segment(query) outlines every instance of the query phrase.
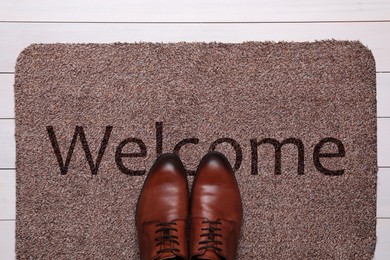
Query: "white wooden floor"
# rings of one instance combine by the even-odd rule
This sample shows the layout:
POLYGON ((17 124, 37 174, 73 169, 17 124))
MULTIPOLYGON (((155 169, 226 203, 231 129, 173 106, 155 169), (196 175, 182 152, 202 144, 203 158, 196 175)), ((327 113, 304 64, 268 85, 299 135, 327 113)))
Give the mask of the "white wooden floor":
POLYGON ((0 0, 0 259, 15 259, 15 163, 14 116, 13 82, 15 60, 22 49, 32 43, 53 43, 57 42, 70 43, 91 42, 98 43, 146 41, 161 42, 194 41, 209 41, 239 42, 253 40, 300 41, 328 39, 359 40, 373 51, 376 60, 377 72, 378 130, 378 191, 377 214, 377 245, 375 259, 390 259, 390 155, 390 113, 390 0, 295 0, 270 1, 266 0, 167 0, 163 1, 143 0, 120 0, 116 1, 96 0, 81 1, 75 0, 37 0, 33 1, 23 0, 16 1, 0 0))

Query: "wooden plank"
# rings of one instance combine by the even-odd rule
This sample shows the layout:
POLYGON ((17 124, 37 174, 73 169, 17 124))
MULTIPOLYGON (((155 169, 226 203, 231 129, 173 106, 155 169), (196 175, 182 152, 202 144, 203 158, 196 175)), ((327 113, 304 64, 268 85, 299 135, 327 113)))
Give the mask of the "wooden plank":
POLYGON ((377 120, 377 146, 378 160, 378 164, 379 166, 383 166, 390 167, 390 158, 389 154, 390 146, 390 119, 388 118, 381 118, 377 120))
POLYGON ((377 115, 380 117, 389 117, 390 115, 390 73, 377 73, 377 115))
POLYGON ((15 134, 15 120, 13 119, 3 119, 1 120, 0 121, 0 142, 1 146, 0 153, 0 169, 9 168, 15 168, 16 148, 14 132, 15 134))
POLYGON ((6 260, 14 259, 16 258, 15 253, 15 221, 0 221, 0 258, 6 260))
POLYGON ((108 1, 102 0, 89 0, 85 1, 69 0, 52 1, 48 0, 37 0, 33 1, 1 1, 0 15, 2 21, 71 21, 128 22, 196 22, 257 21, 267 22, 290 21, 333 21, 376 20, 390 19, 390 1, 350 0, 339 1, 335 0, 322 1, 302 0, 291 1, 287 0, 272 1, 262 0, 257 1, 249 0, 232 0, 228 1, 216 0, 200 0, 196 1, 184 0, 173 0, 161 1, 145 0, 141 1, 131 0, 108 1))
MULTIPOLYGON (((14 98, 13 87, 14 75, 0 75, 0 118, 14 118, 14 98)), ((377 73, 377 115, 380 117, 390 117, 390 102, 388 102, 390 99, 390 73, 377 73)))
POLYGON ((373 51, 376 61, 377 71, 390 71, 390 43, 390 33, 390 22, 380 22, 378 23, 339 23, 317 24, 204 24, 200 23, 194 24, 75 24, 54 24, 40 23, 36 24, 24 23, 0 23, 0 35, 5 35, 0 42, 0 48, 2 52, 0 59, 0 72, 13 72, 17 56, 23 49, 32 43, 90 43, 131 42, 149 41, 154 42, 202 41, 207 42, 215 41, 224 42, 263 41, 267 40, 280 41, 310 41, 327 39, 350 40, 359 40, 373 51))
POLYGON ((13 90, 14 76, 13 74, 0 74, 0 118, 14 118, 14 94, 13 90))
POLYGON ((16 192, 16 181, 15 176, 16 178, 15 170, 4 170, 0 171, 0 220, 14 220, 15 218, 16 192))
POLYGON ((375 255, 375 260, 386 260, 390 259, 390 219, 378 219, 377 222, 377 241, 375 255))
POLYGON ((390 170, 389 168, 385 169, 381 168, 383 169, 379 169, 378 173, 377 186, 377 217, 382 218, 390 218, 390 188, 389 190, 390 184, 390 170))
MULTIPOLYGON (((15 168, 15 152, 14 123, 14 119, 2 119, 0 127, 0 143, 2 144, 2 148, 0 151, 0 168, 15 168)), ((390 167, 390 158, 388 155, 390 144, 390 118, 379 118, 377 122, 378 122, 378 165, 390 167)))

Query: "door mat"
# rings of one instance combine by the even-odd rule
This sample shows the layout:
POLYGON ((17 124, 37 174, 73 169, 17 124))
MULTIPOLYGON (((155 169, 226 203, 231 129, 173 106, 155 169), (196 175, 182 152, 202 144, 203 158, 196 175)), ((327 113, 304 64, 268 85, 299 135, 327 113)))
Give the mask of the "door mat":
POLYGON ((200 159, 209 150, 217 150, 226 154, 235 170, 242 193, 244 208, 244 220, 237 259, 371 259, 374 253, 376 238, 376 114, 375 63, 371 52, 358 41, 328 41, 308 42, 185 43, 45 44, 31 45, 22 52, 17 61, 15 81, 16 106, 17 182, 16 250, 18 258, 71 259, 139 259, 134 217, 137 199, 147 172, 158 154, 174 151, 180 155, 187 169, 190 181, 200 159))

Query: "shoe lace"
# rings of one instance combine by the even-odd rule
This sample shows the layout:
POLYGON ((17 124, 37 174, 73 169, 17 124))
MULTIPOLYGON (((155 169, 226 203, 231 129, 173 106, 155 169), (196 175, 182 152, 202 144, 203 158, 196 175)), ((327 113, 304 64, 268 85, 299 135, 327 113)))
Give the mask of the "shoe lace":
MULTIPOLYGON (((178 224, 172 221, 170 222, 163 222, 156 224, 157 229, 158 228, 154 233, 158 233, 162 232, 162 235, 155 238, 156 243, 156 247, 157 247, 167 242, 173 243, 179 245, 179 244, 178 240, 177 242, 178 236, 173 235, 172 236, 171 231, 179 231, 175 228, 171 226, 173 225, 177 225, 178 224)), ((158 254, 165 252, 172 252, 177 251, 175 252, 180 252, 180 249, 172 247, 170 248, 164 248, 157 251, 157 255, 158 254)))
POLYGON ((216 238, 218 237, 222 237, 222 235, 217 233, 215 233, 215 231, 219 231, 222 229, 215 226, 218 224, 220 225, 222 224, 221 222, 217 220, 217 221, 204 220, 203 222, 202 220, 202 224, 209 224, 209 227, 203 228, 200 229, 203 231, 207 231, 199 236, 204 237, 208 237, 208 239, 199 242, 200 245, 205 245, 200 247, 199 246, 198 250, 209 249, 213 249, 217 251, 222 251, 222 249, 217 247, 217 245, 223 245, 223 243, 222 242, 217 240, 216 238))

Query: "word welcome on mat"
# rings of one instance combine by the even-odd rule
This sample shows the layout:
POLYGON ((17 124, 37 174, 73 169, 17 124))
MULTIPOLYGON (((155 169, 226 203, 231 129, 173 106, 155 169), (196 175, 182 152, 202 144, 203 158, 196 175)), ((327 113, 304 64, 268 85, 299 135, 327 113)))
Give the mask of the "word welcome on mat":
POLYGON ((244 217, 237 259, 372 259, 375 250, 377 161, 376 156, 376 85, 375 63, 371 51, 359 42, 330 40, 313 42, 175 43, 54 44, 32 44, 18 56, 15 78, 16 152, 16 251, 18 258, 66 259, 70 258, 119 259, 139 259, 134 216, 137 201, 146 173, 158 155, 164 152, 179 153, 188 171, 190 183, 198 162, 209 149, 225 153, 235 170, 243 201, 244 217))
MULTIPOLYGON (((46 126, 47 130, 56 158, 57 158, 61 174, 67 174, 77 139, 79 138, 92 174, 98 174, 99 166, 109 141, 110 136, 113 126, 106 126, 104 136, 102 139, 96 161, 92 158, 91 150, 88 143, 85 132, 82 126, 76 126, 71 143, 67 152, 66 156, 62 155, 53 126, 46 126)), ((250 139, 251 155, 251 175, 258 175, 258 149, 260 145, 271 144, 275 150, 275 175, 281 175, 282 146, 288 144, 292 144, 296 146, 298 150, 298 174, 304 174, 305 156, 304 144, 301 139, 293 138, 286 139, 281 142, 273 138, 264 138, 260 140, 254 139, 250 139)), ((130 175, 144 175, 147 170, 133 170, 126 167, 123 162, 124 158, 134 158, 145 157, 147 154, 147 148, 142 139, 130 137, 120 142, 116 148, 115 157, 115 161, 118 168, 122 173, 130 175), (136 144, 139 151, 133 152, 123 152, 125 146, 133 143, 136 144)), ((343 143, 335 138, 330 137, 320 140, 316 145, 313 152, 313 162, 318 171, 326 175, 336 176, 344 173, 344 169, 334 170, 328 169, 322 165, 319 158, 332 158, 345 156, 345 149, 343 143), (328 143, 336 144, 337 152, 330 152, 324 153, 320 150, 328 143)), ((243 154, 240 144, 232 138, 223 137, 218 139, 211 143, 209 150, 214 151, 220 143, 228 143, 234 148, 235 156, 234 170, 238 170, 241 166, 243 154)), ((163 122, 156 122, 156 156, 162 154, 163 148, 163 122)), ((187 144, 199 144, 199 139, 195 137, 190 138, 186 138, 178 142, 174 147, 173 152, 180 155, 180 149, 187 144)), ((194 175, 195 170, 186 170, 189 174, 194 175)))

